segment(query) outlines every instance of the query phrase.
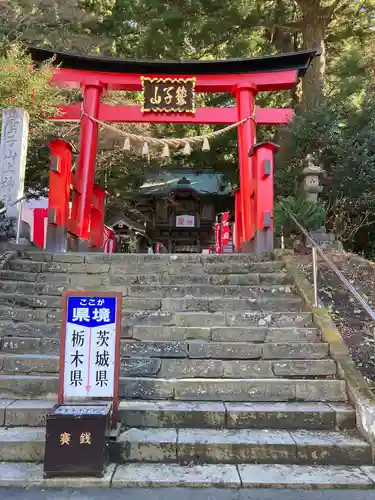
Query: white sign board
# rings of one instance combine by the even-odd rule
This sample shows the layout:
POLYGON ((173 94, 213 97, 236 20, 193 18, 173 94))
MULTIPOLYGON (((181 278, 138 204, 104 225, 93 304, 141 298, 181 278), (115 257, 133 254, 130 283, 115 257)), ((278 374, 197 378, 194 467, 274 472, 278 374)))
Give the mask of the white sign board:
POLYGON ((118 343, 120 332, 118 309, 121 306, 118 295, 87 295, 83 292, 79 295, 72 295, 68 294, 66 298, 65 319, 64 359, 63 380, 63 397, 68 399, 85 398, 115 398, 118 390, 118 368, 119 362, 118 343))
POLYGON ((195 217, 191 215, 178 215, 180 216, 176 216, 176 227, 194 227, 195 225, 195 217))
MULTIPOLYGON (((24 192, 25 169, 27 152, 29 121, 29 116, 26 110, 18 109, 4 109, 2 119, 2 127, 0 153, 0 165, 1 169, 0 178, 0 199, 6 205, 10 204, 23 196, 24 192)), ((7 217, 18 217, 19 204, 10 208, 7 212, 7 217)))

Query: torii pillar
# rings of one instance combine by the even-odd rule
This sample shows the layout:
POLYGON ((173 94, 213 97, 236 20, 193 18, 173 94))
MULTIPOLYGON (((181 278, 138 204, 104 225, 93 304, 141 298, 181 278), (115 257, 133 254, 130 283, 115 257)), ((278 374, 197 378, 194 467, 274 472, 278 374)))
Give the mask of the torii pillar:
POLYGON ((91 208, 94 186, 95 167, 98 144, 99 124, 89 117, 99 118, 99 113, 102 93, 105 86, 99 81, 83 86, 83 109, 85 113, 81 119, 80 150, 77 165, 76 180, 73 193, 71 218, 76 224, 75 235, 77 239, 76 245, 78 250, 86 252, 89 248, 89 236, 91 212, 91 208))
POLYGON ((239 166, 240 188, 241 224, 241 251, 246 252, 252 251, 253 241, 256 226, 255 213, 255 191, 256 187, 255 178, 255 171, 252 158, 247 155, 249 151, 255 142, 255 136, 256 130, 254 116, 254 101, 257 90, 256 86, 251 83, 247 83, 234 86, 233 93, 236 99, 238 121, 248 118, 245 122, 238 126, 238 150, 239 166))

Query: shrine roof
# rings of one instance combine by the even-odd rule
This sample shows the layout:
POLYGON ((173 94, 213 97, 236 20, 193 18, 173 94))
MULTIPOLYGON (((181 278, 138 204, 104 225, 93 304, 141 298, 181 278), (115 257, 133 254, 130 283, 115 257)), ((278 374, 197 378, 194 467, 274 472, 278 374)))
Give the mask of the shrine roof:
POLYGON ((107 223, 108 227, 113 228, 117 226, 121 227, 120 228, 124 226, 130 229, 132 229, 141 233, 145 233, 145 227, 140 224, 139 222, 135 221, 129 217, 122 211, 119 212, 119 213, 109 219, 107 223))
POLYGON ((160 172, 153 176, 148 177, 146 181, 139 187, 139 195, 145 196, 167 195, 179 189, 189 189, 197 194, 206 195, 231 195, 233 189, 230 183, 224 181, 223 174, 215 172, 195 172, 184 169, 183 174, 180 170, 165 172, 160 172))
POLYGON ((277 71, 296 70, 302 77, 314 58, 321 53, 317 50, 311 50, 240 59, 218 60, 158 60, 124 59, 109 57, 82 55, 65 52, 58 52, 50 49, 30 47, 29 52, 35 62, 42 62, 54 57, 55 64, 65 68, 79 70, 135 74, 169 74, 174 75, 205 74, 209 75, 220 74, 239 74, 277 71))

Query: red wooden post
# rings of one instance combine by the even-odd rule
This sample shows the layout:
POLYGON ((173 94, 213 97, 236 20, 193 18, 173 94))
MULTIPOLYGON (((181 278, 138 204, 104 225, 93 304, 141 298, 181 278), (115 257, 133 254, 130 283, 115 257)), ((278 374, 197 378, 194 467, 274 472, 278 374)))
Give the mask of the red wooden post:
POLYGON ((214 227, 215 229, 215 248, 216 254, 218 254, 222 253, 221 242, 221 238, 220 223, 215 223, 214 227))
POLYGON ((250 83, 235 86, 233 92, 236 97, 238 118, 239 121, 247 117, 252 117, 248 120, 238 127, 238 149, 239 163, 240 183, 241 199, 242 229, 241 227, 242 238, 241 251, 247 252, 251 251, 252 241, 255 231, 255 205, 254 196, 256 184, 255 183, 255 173, 253 169, 253 162, 248 153, 250 149, 255 143, 255 125, 253 117, 254 106, 254 97, 257 91, 256 87, 250 83))
MULTIPOLYGON (((81 120, 80 150, 77 168, 75 188, 74 187, 72 206, 72 218, 77 224, 78 249, 85 250, 88 248, 90 219, 95 169, 95 164, 98 142, 98 137, 99 125, 84 114, 81 120)), ((103 90, 103 86, 100 82, 84 86, 83 91, 84 99, 83 108, 86 114, 98 119, 101 95, 103 90)))
POLYGON ((67 239, 69 212, 70 189, 72 160, 72 147, 70 143, 62 139, 57 138, 51 140, 48 144, 51 152, 50 167, 49 193, 48 212, 48 222, 46 248, 51 251, 67 251, 67 239))
POLYGON ((33 211, 33 217, 32 238, 32 242, 37 246, 42 249, 46 248, 46 221, 48 225, 48 209, 42 208, 34 208, 33 211))
POLYGON ((256 191, 256 233, 255 238, 254 251, 259 252, 270 252, 274 250, 274 181, 273 177, 274 165, 274 154, 280 147, 272 142, 264 142, 256 144, 252 147, 248 156, 253 158, 256 172, 256 180, 257 184, 256 191))
POLYGON ((234 248, 236 252, 240 251, 241 247, 241 240, 242 234, 241 227, 242 229, 241 210, 241 201, 240 199, 241 193, 239 189, 235 191, 234 190, 235 202, 235 212, 234 235, 234 240, 233 242, 234 248))
POLYGON ((104 240, 104 204, 106 193, 106 191, 100 187, 94 184, 93 189, 90 222, 90 228, 89 239, 90 247, 98 249, 99 252, 102 248, 104 240))

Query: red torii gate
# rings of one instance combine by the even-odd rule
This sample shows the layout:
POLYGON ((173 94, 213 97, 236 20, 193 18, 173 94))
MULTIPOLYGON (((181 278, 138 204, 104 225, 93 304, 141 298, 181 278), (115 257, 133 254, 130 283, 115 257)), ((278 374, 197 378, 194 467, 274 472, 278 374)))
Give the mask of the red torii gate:
MULTIPOLYGON (((256 125, 271 125, 287 123, 292 117, 292 109, 265 109, 255 105, 254 100, 258 92, 287 90, 292 88, 303 75, 318 52, 314 50, 253 58, 223 61, 160 61, 130 60, 76 55, 68 53, 57 53, 51 50, 31 48, 30 51, 34 61, 41 62, 53 57, 57 66, 54 70, 52 83, 61 87, 80 88, 83 96, 83 102, 68 106, 61 106, 62 113, 56 120, 81 121, 80 151, 73 189, 72 212, 68 229, 78 238, 78 249, 88 249, 93 206, 93 195, 99 196, 98 188, 94 186, 95 162, 98 144, 98 124, 89 117, 106 122, 137 122, 203 124, 233 124, 246 118, 252 117, 238 126, 238 145, 240 188, 235 194, 235 251, 269 251, 273 249, 273 153, 278 147, 272 143, 256 143, 256 125), (226 108, 197 108, 194 114, 172 113, 143 113, 140 106, 109 106, 100 101, 105 90, 142 91, 142 76, 154 78, 195 78, 195 92, 225 92, 234 94, 237 106, 226 108)), ((61 157, 61 142, 58 142, 58 149, 52 150, 52 156, 61 157)), ((100 244, 100 230, 90 245, 96 247, 100 244)), ((61 217, 62 225, 67 217, 61 217)), ((104 199, 102 192, 99 198, 104 199)))

